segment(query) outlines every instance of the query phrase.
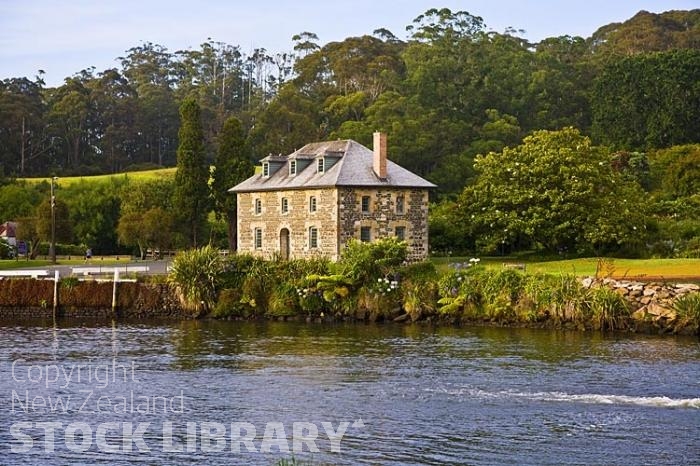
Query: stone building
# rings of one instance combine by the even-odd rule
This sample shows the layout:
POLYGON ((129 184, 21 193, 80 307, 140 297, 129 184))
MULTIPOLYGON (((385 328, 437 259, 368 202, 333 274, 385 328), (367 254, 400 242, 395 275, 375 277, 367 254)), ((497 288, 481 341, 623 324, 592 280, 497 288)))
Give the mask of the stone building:
POLYGON ((410 259, 417 260, 425 258, 428 252, 428 192, 435 185, 388 160, 386 134, 375 133, 373 151, 352 140, 345 140, 311 143, 288 155, 269 156, 262 159, 255 175, 230 189, 237 195, 238 235, 238 251, 270 258, 278 255, 284 258, 303 258, 325 256, 337 261, 344 246, 352 237, 365 242, 394 235, 408 243, 410 259))

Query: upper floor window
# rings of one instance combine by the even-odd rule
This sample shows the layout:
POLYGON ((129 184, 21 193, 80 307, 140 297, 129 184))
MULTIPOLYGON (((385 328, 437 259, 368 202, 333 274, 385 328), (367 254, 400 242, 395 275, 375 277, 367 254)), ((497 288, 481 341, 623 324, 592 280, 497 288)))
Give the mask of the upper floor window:
POLYGON ((262 247, 262 229, 260 228, 255 228, 254 233, 254 245, 255 249, 261 249, 262 247))
POLYGON ((317 201, 315 196, 311 196, 309 199, 309 211, 312 212, 316 212, 317 210, 317 201))
POLYGON ((405 209, 405 203, 403 194, 396 197, 396 213, 399 214, 403 214, 405 209))
POLYGON ((288 198, 282 198, 281 201, 281 212, 283 213, 287 213, 289 210, 289 205, 288 198))
POLYGON ((364 213, 369 213, 370 211, 370 196, 362 196, 361 201, 361 211, 364 213))
POLYGON ((262 167, 263 177, 269 177, 269 163, 267 162, 263 162, 262 167))
POLYGON ((318 228, 316 227, 310 227, 309 230, 309 248, 318 248, 318 228))
POLYGON ((292 175, 296 175, 297 171, 297 161, 295 160, 291 160, 289 166, 289 174, 292 175))
POLYGON ((319 158, 317 161, 317 172, 319 173, 323 173, 324 171, 324 160, 323 158, 319 158))
POLYGON ((405 226, 398 226, 396 227, 395 228, 395 235, 398 240, 403 241, 405 240, 405 236, 406 228, 405 226))
POLYGON ((262 210, 262 204, 261 199, 255 199, 254 208, 255 214, 257 215, 261 214, 262 210))
POLYGON ((363 242, 370 242, 371 240, 371 227, 366 226, 362 226, 360 232, 360 240, 363 242))

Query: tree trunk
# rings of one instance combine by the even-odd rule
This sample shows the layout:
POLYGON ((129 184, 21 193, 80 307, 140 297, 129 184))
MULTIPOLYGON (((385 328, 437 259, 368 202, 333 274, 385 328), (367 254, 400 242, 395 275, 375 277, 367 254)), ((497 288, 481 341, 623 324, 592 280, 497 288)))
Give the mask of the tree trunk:
POLYGON ((22 119, 21 138, 21 156, 20 173, 24 175, 25 165, 25 118, 23 115, 22 119))
POLYGON ((227 219, 228 233, 228 238, 229 252, 232 254, 237 251, 237 218, 236 213, 228 213, 226 219, 227 219))

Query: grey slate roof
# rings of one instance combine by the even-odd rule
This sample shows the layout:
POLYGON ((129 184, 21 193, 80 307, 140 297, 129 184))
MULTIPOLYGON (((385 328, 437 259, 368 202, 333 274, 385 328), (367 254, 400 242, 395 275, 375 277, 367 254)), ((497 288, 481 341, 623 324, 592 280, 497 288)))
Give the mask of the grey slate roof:
POLYGON ((263 177, 261 173, 253 176, 229 190, 231 192, 246 192, 301 189, 342 186, 355 187, 391 187, 414 188, 436 188, 433 184, 387 159, 387 178, 382 180, 373 172, 373 151, 352 140, 331 141, 311 143, 286 156, 268 156, 260 161, 282 161, 286 164, 268 177, 263 177), (295 175, 290 175, 288 161, 295 159, 314 159, 322 156, 340 158, 333 166, 321 173, 316 173, 316 163, 313 162, 295 175))

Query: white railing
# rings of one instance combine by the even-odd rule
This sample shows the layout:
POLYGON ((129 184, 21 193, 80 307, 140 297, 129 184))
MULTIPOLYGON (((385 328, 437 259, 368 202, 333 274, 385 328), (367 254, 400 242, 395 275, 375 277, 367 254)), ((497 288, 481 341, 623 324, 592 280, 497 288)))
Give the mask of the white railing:
POLYGON ((71 269, 73 274, 83 275, 102 274, 114 274, 115 272, 124 273, 146 272, 150 271, 149 266, 97 266, 93 267, 74 267, 71 269))
POLYGON ((29 277, 33 278, 44 277, 49 275, 49 270, 28 270, 0 270, 0 277, 29 277))

